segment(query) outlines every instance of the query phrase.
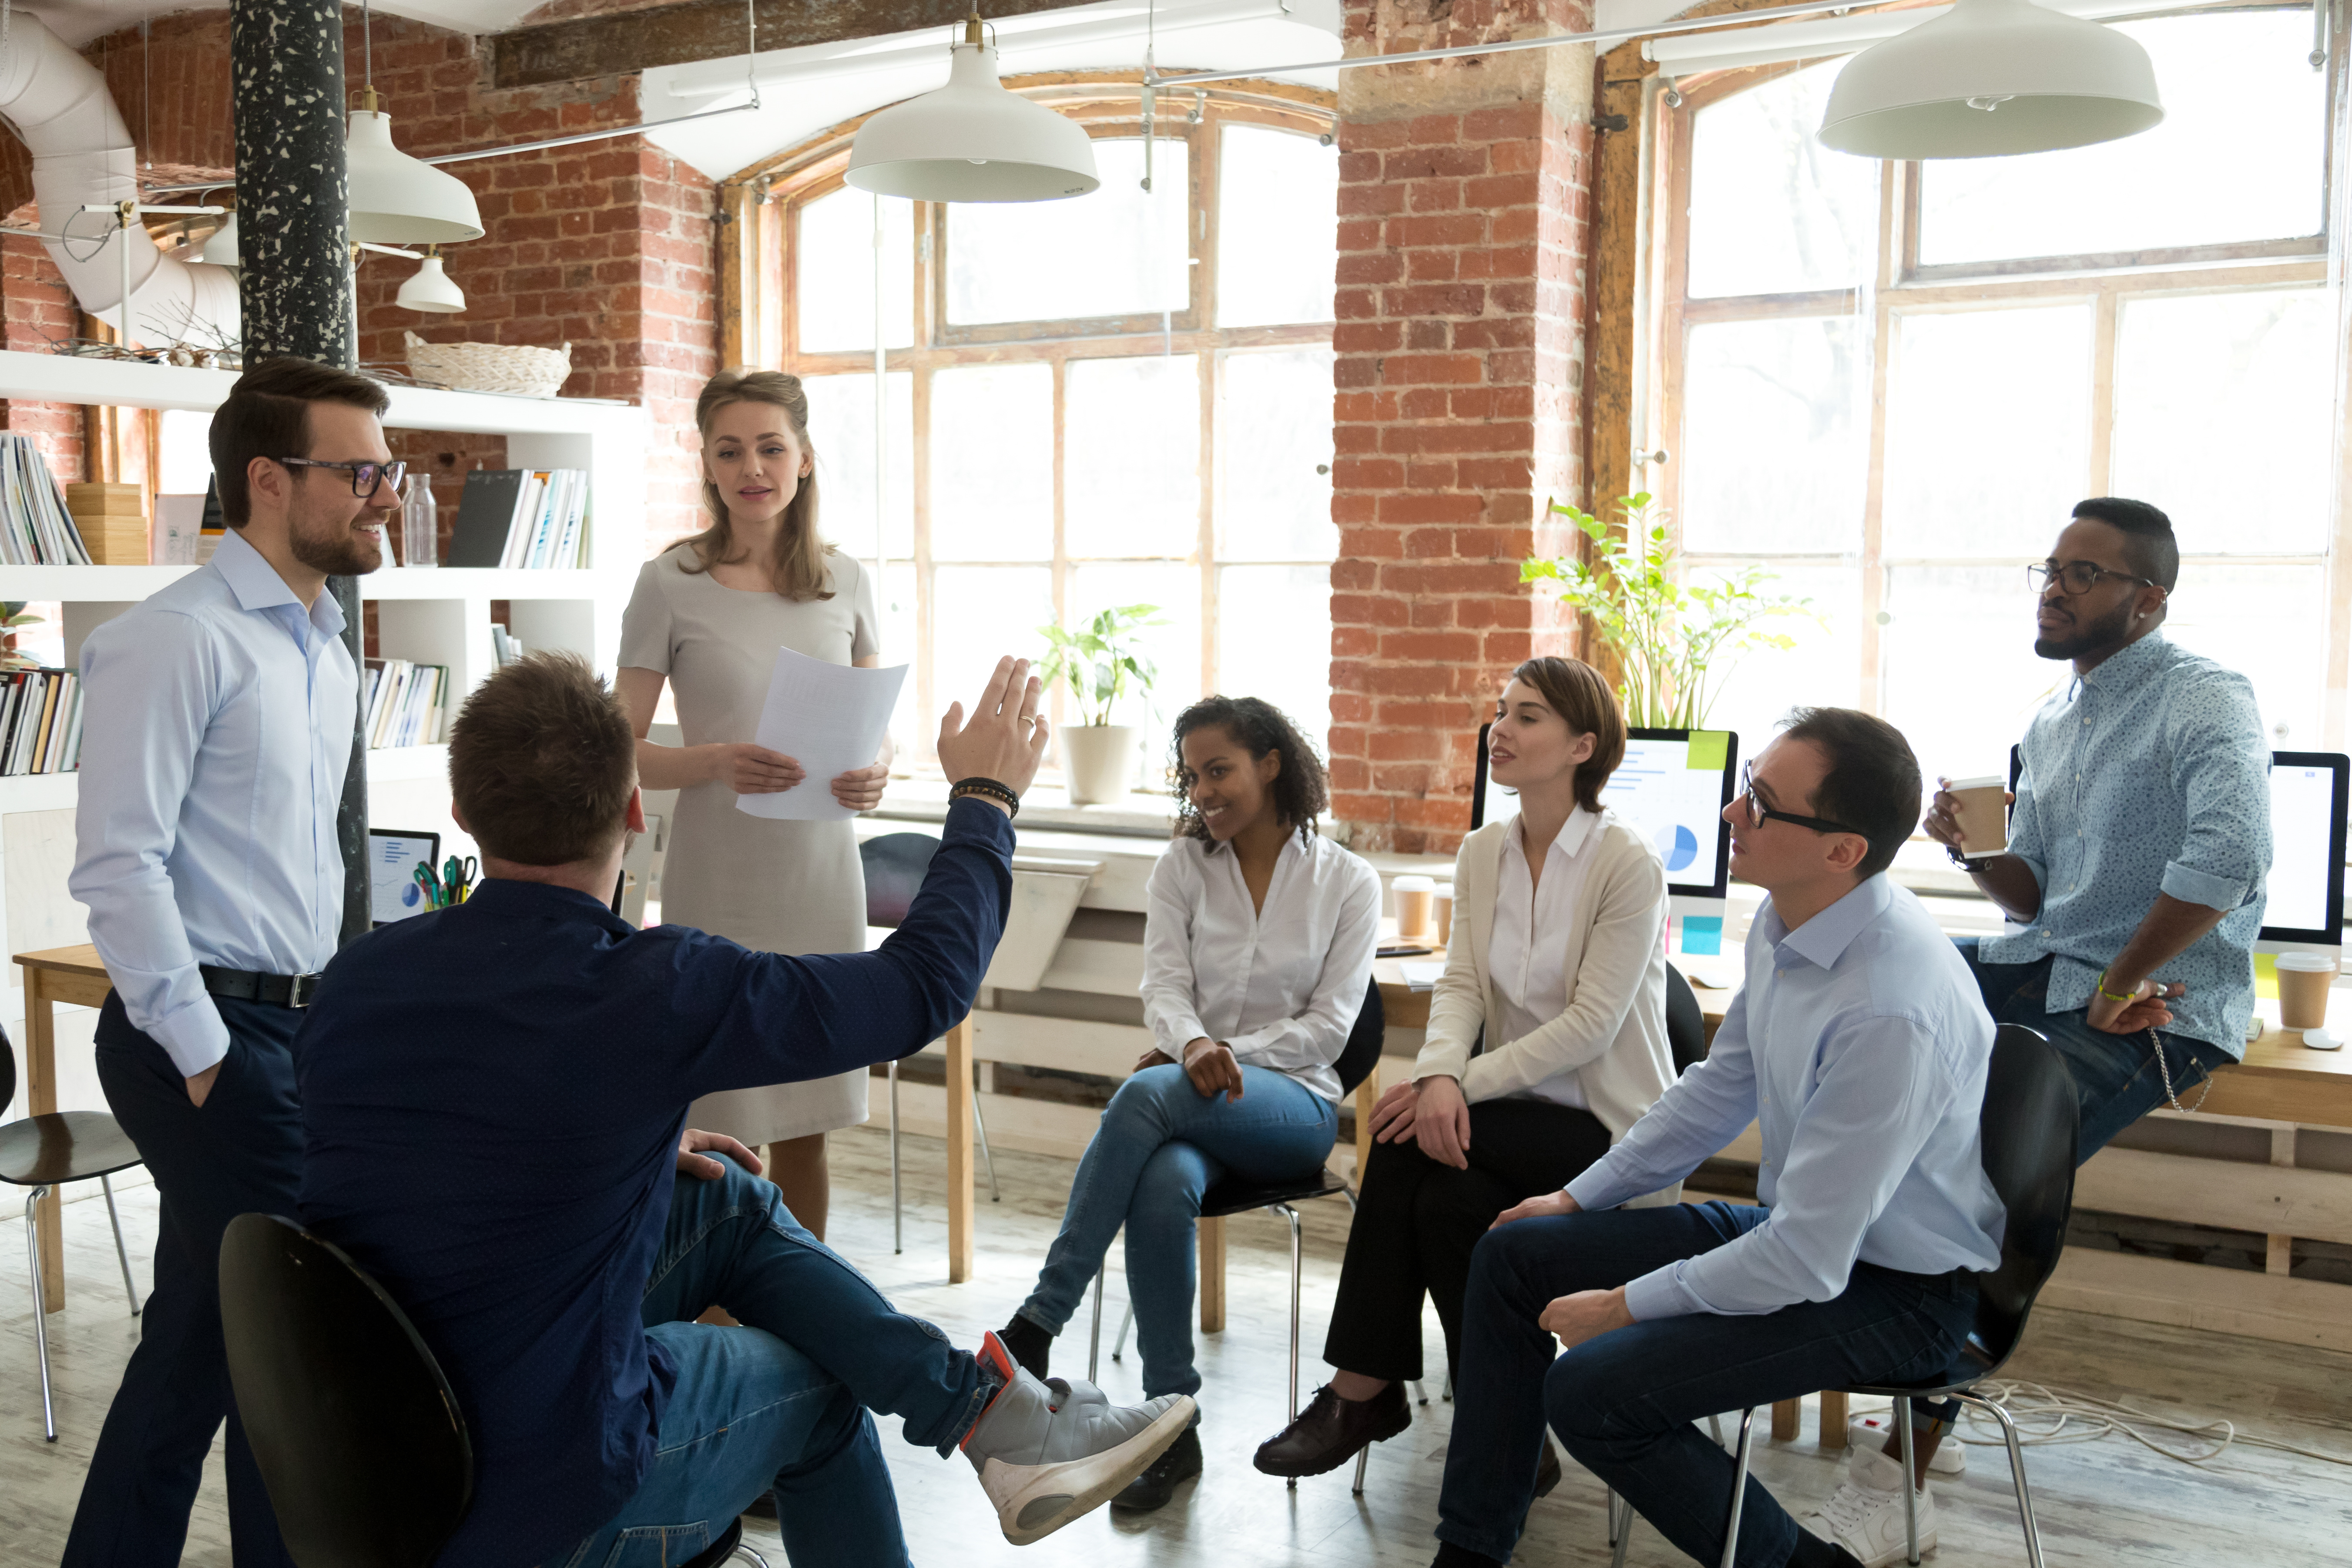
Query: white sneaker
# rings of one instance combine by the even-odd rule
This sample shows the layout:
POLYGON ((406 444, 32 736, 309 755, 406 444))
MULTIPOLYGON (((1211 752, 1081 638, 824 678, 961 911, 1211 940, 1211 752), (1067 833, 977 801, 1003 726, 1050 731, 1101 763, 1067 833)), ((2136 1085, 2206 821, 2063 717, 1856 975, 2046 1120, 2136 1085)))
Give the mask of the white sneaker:
MULTIPOLYGON (((1802 1519, 1802 1526, 1816 1536, 1842 1547, 1868 1568, 1887 1568, 1908 1560, 1901 1462, 1869 1447, 1856 1449, 1850 1458, 1846 1479, 1819 1510, 1802 1519)), ((1914 1493, 1918 1549, 1924 1555, 1937 1545, 1937 1514, 1932 1489, 1923 1487, 1914 1493)))
MULTIPOLYGON (((1852 1416, 1849 1421, 1849 1444, 1852 1447, 1884 1451, 1884 1446, 1893 1430, 1890 1416, 1885 1413, 1852 1416)), ((1928 1469, 1933 1474, 1954 1476, 1965 1475, 1967 1468, 1967 1447, 1948 1432, 1929 1459, 1928 1469)))
POLYGON ((961 1444, 1010 1542, 1030 1544, 1089 1511, 1119 1491, 1183 1434, 1192 1419, 1196 1404, 1187 1395, 1164 1395, 1139 1406, 1115 1407, 1093 1384, 1056 1378, 1041 1382, 1018 1365, 992 1331, 979 1354, 1007 1380, 961 1444))

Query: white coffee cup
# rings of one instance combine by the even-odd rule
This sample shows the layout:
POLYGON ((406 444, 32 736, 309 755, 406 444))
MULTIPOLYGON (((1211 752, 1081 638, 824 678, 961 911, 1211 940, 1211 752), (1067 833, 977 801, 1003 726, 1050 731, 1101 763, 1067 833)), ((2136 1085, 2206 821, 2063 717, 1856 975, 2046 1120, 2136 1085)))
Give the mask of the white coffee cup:
POLYGON ((1963 855, 1972 858, 2000 854, 2006 848, 2006 780, 1999 775, 1949 780, 1944 788, 1958 799, 1954 816, 1961 835, 1960 849, 1963 855))
POLYGON ((2325 953, 2306 952, 2280 952, 2274 958, 2283 1027, 2297 1030, 2319 1029, 2326 1025, 2329 994, 2339 969, 2338 959, 2325 953))
POLYGON ((1434 917, 1433 907, 1436 885, 1433 879, 1426 876, 1408 875, 1395 878, 1391 885, 1395 898, 1398 938, 1406 942, 1426 942, 1434 935, 1434 917))

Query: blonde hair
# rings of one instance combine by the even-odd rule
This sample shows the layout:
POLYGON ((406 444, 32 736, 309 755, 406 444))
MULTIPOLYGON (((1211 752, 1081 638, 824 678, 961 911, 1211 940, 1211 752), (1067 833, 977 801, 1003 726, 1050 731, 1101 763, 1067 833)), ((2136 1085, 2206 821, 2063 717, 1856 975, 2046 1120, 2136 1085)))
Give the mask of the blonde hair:
MULTIPOLYGON (((808 437, 808 400, 800 378, 782 372, 736 369, 715 374, 698 394, 696 408, 697 427, 706 444, 718 413, 738 403, 757 403, 782 409, 803 456, 811 460, 812 473, 797 479, 797 489, 780 522, 772 555, 766 563, 772 584, 782 596, 796 601, 830 599, 826 557, 834 549, 817 533, 818 489, 814 472, 814 451, 808 437)), ((688 572, 705 571, 736 558, 737 547, 730 515, 718 485, 706 476, 701 488, 701 500, 712 521, 710 528, 684 541, 699 564, 683 566, 688 572)))

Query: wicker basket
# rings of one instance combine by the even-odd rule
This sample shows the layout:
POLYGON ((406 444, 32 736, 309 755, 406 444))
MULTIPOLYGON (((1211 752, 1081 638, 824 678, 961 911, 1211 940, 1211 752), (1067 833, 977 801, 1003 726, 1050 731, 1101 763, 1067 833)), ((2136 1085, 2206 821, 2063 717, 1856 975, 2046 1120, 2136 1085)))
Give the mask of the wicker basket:
POLYGON ((473 342, 434 344, 409 331, 405 335, 408 368, 421 380, 439 383, 457 389, 553 397, 572 371, 568 342, 559 350, 473 342))

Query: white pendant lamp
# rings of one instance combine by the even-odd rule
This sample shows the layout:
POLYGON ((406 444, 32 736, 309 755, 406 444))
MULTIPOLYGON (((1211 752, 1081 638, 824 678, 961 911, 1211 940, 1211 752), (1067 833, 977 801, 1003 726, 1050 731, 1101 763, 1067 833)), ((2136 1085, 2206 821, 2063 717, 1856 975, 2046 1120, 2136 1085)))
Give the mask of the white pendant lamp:
POLYGON ((1056 199, 1089 194, 1100 185, 1089 137, 1080 125, 1004 89, 999 80, 998 51, 983 42, 982 20, 976 13, 968 21, 965 40, 952 48, 950 80, 946 87, 877 112, 856 132, 846 178, 850 185, 884 195, 939 202, 1021 202, 1056 199))
POLYGON ((377 109, 378 97, 372 86, 362 91, 362 108, 351 112, 347 135, 349 237, 352 241, 388 244, 452 243, 478 238, 485 232, 472 191, 455 176, 400 152, 392 142, 390 116, 377 109))
POLYGON ((205 263, 235 269, 241 266, 236 214, 232 210, 222 224, 207 237, 198 258, 205 263))
POLYGON ((2001 156, 2066 149, 2124 138, 2152 128, 2164 118, 2151 62, 2138 42, 2110 27, 2053 11, 2026 0, 1959 0, 1949 12, 1863 51, 1845 65, 1833 86, 1819 136, 1832 149, 1875 158, 1906 160, 2001 156))
POLYGON ((403 282, 395 296, 395 304, 414 310, 442 313, 460 311, 465 308, 465 297, 457 284, 446 276, 443 259, 438 254, 427 254, 417 272, 403 282))

